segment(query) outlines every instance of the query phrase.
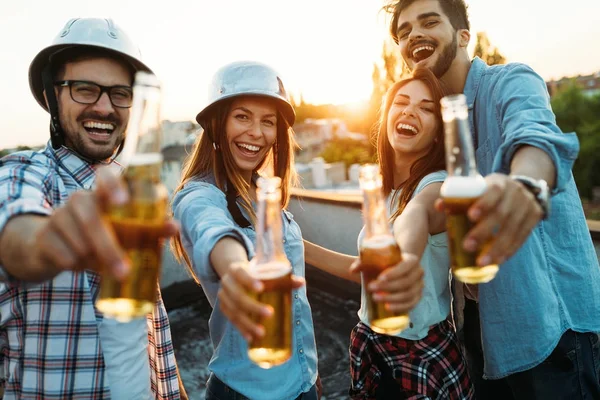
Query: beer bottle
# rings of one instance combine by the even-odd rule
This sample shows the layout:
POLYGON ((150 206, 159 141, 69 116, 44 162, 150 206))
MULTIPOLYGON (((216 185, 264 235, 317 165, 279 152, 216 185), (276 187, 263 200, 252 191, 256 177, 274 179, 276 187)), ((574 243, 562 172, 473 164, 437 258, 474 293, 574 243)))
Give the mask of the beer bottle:
POLYGON ((249 344, 248 355, 251 360, 263 368, 269 368, 283 363, 291 357, 292 351, 292 267, 287 258, 283 247, 281 205, 281 180, 278 176, 271 178, 259 178, 257 182, 257 211, 256 254, 248 266, 250 275, 262 282, 264 288, 261 293, 250 293, 257 301, 272 306, 274 313, 270 318, 253 317, 254 321, 263 325, 265 332, 265 336, 259 339, 255 339, 249 344))
MULTIPOLYGON (((379 166, 374 164, 361 165, 359 172, 359 182, 363 197, 364 234, 359 245, 359 255, 361 264, 362 284, 365 289, 370 282, 376 279, 382 271, 400 262, 402 258, 399 246, 391 232, 385 200, 382 191, 382 178, 379 171, 379 166)), ((370 327, 376 332, 386 334, 397 334, 409 325, 409 314, 402 314, 388 310, 383 303, 374 301, 371 294, 367 294, 367 308, 370 327)))
POLYGON ((486 184, 484 179, 477 171, 471 133, 469 128, 468 111, 466 103, 466 97, 462 94, 445 97, 441 99, 442 115, 444 123, 446 159, 448 177, 443 184, 441 190, 441 195, 444 201, 447 218, 447 229, 452 270, 455 277, 459 280, 466 283, 483 283, 492 280, 498 271, 498 265, 477 266, 476 260, 490 243, 480 246, 475 252, 468 252, 463 247, 464 238, 473 225, 467 217, 467 211, 486 190, 486 184))
POLYGON ((167 217, 168 203, 168 193, 160 178, 162 161, 160 112, 161 90, 157 79, 154 75, 139 71, 135 76, 133 91, 133 102, 124 145, 119 161, 125 167, 122 177, 129 191, 129 202, 122 205, 108 207, 104 213, 104 217, 109 223, 131 266, 128 276, 122 282, 107 274, 102 274, 99 296, 96 305, 105 317, 114 318, 123 322, 142 317, 151 312, 156 300, 163 245, 160 233, 167 217))

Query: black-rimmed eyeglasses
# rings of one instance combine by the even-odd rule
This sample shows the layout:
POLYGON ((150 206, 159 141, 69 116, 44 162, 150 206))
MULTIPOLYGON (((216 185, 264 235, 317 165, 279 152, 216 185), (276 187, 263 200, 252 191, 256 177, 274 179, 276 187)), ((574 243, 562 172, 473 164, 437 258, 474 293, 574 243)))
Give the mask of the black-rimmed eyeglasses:
POLYGON ((82 104, 95 104, 100 98, 105 91, 108 95, 111 103, 114 107, 123 108, 129 108, 132 104, 133 95, 132 88, 129 86, 120 85, 112 86, 105 86, 89 81, 71 80, 55 81, 55 85, 63 87, 69 87, 71 97, 73 101, 82 104))

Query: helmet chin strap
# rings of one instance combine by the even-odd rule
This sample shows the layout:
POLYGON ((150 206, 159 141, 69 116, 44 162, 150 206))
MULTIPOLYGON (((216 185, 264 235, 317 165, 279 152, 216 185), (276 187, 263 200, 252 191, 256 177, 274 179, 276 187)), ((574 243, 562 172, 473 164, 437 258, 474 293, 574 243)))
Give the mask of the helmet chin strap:
POLYGON ((64 133, 60 124, 58 108, 58 104, 54 89, 54 83, 49 64, 42 70, 42 80, 48 106, 48 110, 51 118, 50 123, 50 132, 52 148, 57 149, 64 145, 64 133))

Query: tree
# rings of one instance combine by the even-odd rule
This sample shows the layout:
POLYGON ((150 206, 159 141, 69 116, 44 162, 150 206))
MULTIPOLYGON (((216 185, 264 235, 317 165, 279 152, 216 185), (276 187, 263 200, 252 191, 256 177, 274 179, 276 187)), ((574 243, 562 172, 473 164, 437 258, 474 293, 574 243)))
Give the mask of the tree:
POLYGON ((374 63, 372 75, 373 87, 368 110, 364 119, 365 123, 364 132, 370 132, 377 121, 378 115, 384 96, 393 83, 407 76, 410 72, 408 68, 402 59, 395 43, 392 42, 390 38, 383 42, 382 48, 381 63, 374 63))
POLYGON ((477 32, 477 41, 475 47, 473 56, 477 56, 489 65, 506 64, 506 59, 499 51, 496 47, 491 45, 488 37, 485 32, 477 32))
POLYGON ((0 158, 10 154, 14 152, 28 150, 32 150, 32 148, 28 146, 19 145, 16 149, 1 149, 0 152, 0 158))
POLYGON ((361 141, 345 138, 337 138, 330 141, 320 155, 327 163, 338 162, 343 162, 346 168, 353 164, 357 163, 359 164, 375 162, 375 149, 367 140, 361 141))
POLYGON ((600 162, 597 156, 600 152, 600 123, 595 116, 600 115, 600 95, 591 98, 585 96, 573 79, 568 85, 560 90, 551 100, 552 108, 556 116, 557 123, 563 132, 576 132, 580 145, 580 151, 573 167, 573 173, 577 186, 582 197, 591 198, 592 188, 600 185, 600 177, 597 171, 600 166, 600 162))

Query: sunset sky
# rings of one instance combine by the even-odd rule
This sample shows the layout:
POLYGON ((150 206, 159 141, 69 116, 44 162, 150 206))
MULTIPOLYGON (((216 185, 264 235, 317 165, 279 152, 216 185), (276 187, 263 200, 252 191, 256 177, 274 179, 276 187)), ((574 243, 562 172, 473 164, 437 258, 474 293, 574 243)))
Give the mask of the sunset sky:
MULTIPOLYGON (((146 62, 160 78, 164 87, 163 118, 173 120, 192 120, 206 100, 207 83, 215 69, 228 62, 241 59, 254 59, 270 64, 280 71, 289 90, 296 95, 302 94, 308 103, 351 103, 368 99, 371 91, 371 75, 373 63, 379 60, 383 41, 387 34, 386 18, 379 10, 383 2, 378 0, 172 0, 161 2, 130 0, 106 0, 95 2, 76 0, 22 0, 1 2, 0 9, 0 26, 2 30, 0 61, 1 80, 0 113, 3 123, 0 148, 43 144, 48 138, 48 115, 37 105, 28 88, 27 72, 29 64, 38 51, 50 43, 69 18, 79 16, 111 17, 139 44, 146 62)), ((600 10, 599 0, 576 0, 561 3, 544 0, 505 0, 501 2, 486 0, 467 0, 472 26, 472 49, 477 31, 486 31, 490 40, 509 60, 530 64, 545 80, 600 71, 600 25, 597 20, 600 10)))

